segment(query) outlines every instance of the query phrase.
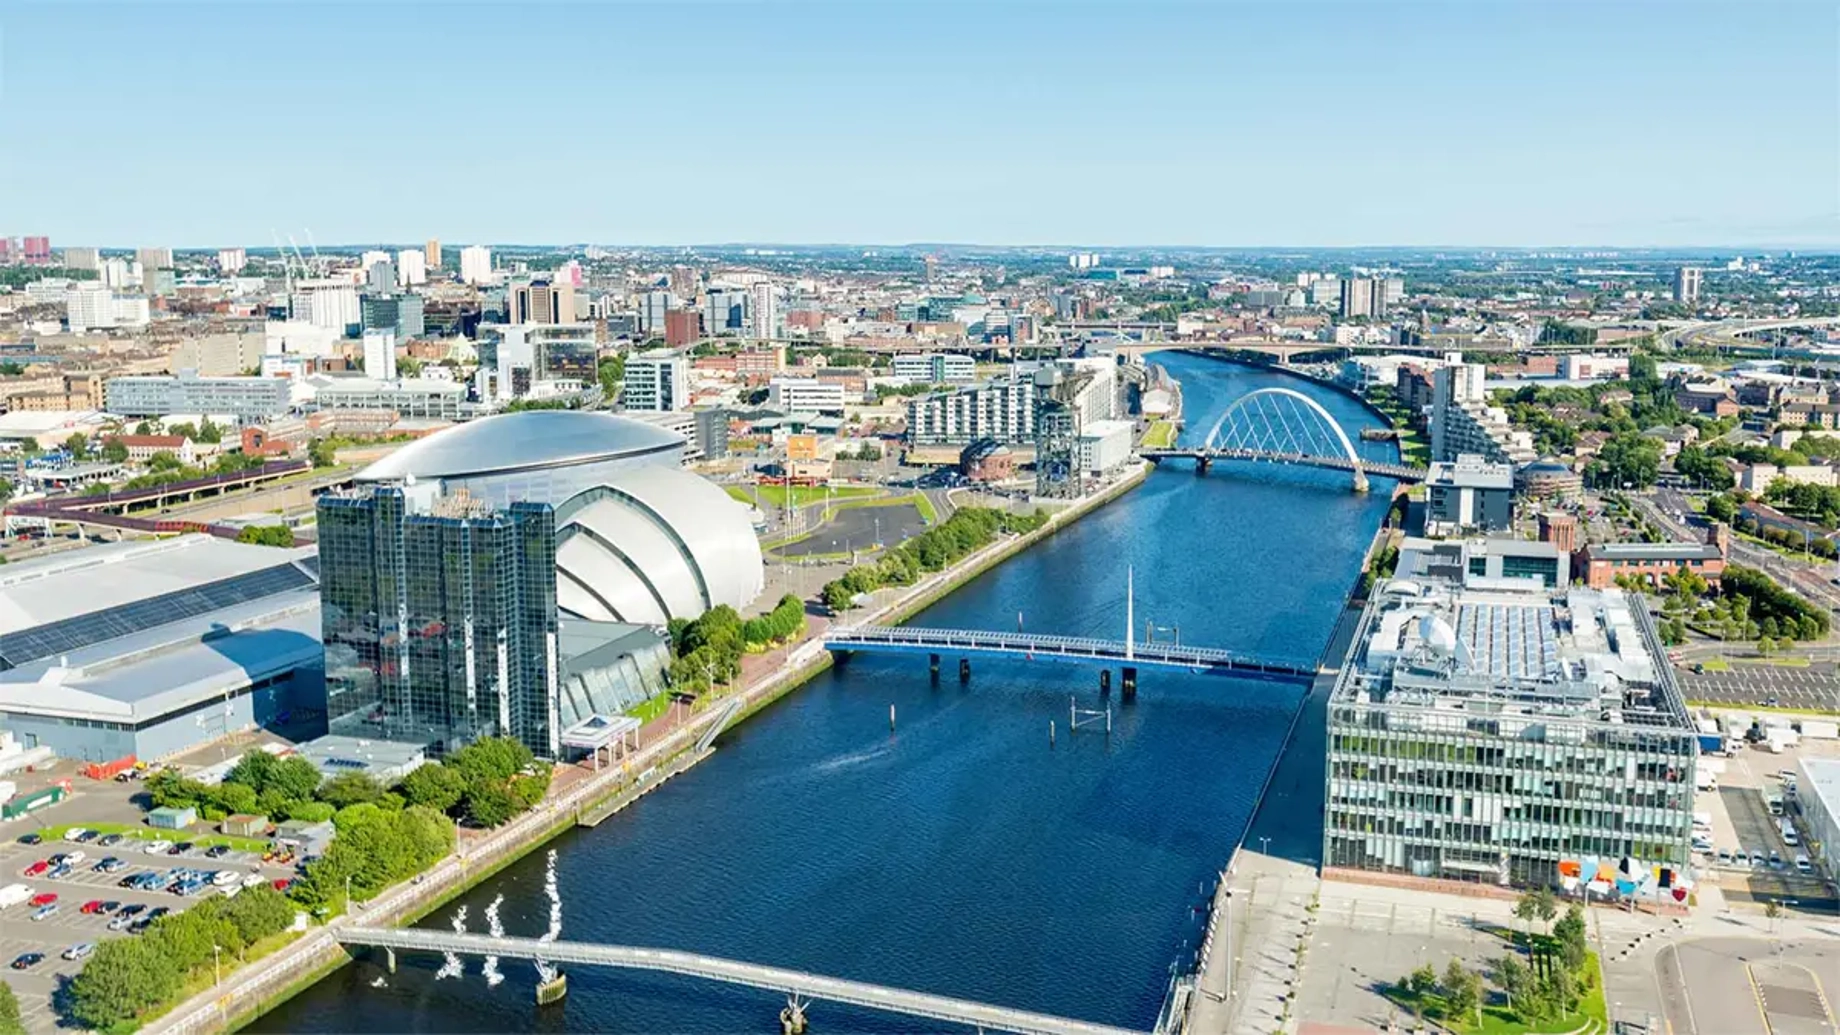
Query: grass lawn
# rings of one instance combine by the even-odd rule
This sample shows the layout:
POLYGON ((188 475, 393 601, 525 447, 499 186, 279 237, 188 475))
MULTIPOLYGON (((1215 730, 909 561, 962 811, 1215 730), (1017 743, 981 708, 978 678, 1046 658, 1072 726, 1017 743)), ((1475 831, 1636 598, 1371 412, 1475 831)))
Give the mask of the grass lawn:
POLYGON ((1731 658, 1731 663, 1740 665, 1784 667, 1789 668, 1806 668, 1810 666, 1810 659, 1798 656, 1774 656, 1770 657, 1744 658, 1731 658))
POLYGON ((922 492, 916 492, 912 498, 915 506, 924 522, 930 526, 938 524, 938 514, 930 499, 922 492))
POLYGON ((1420 996, 1401 986, 1389 986, 1383 993, 1388 1000, 1398 1005, 1405 1016, 1400 1019, 1409 1024, 1411 1011, 1415 1005, 1427 1018, 1437 1017, 1445 1029, 1464 1035, 1562 1035, 1595 1022, 1594 1032, 1607 1031, 1607 1007, 1598 959, 1596 953, 1588 953, 1583 970, 1594 978, 1580 999, 1578 1010, 1570 1015, 1539 1023, 1528 1022, 1503 1004, 1485 1005, 1480 1011, 1480 1021, 1474 1013, 1463 1018, 1444 1017, 1444 1000, 1436 993, 1420 996))
POLYGON ((626 710, 625 715, 636 718, 643 722, 649 722, 664 714, 672 704, 673 696, 669 691, 654 696, 626 710))
POLYGON ((1699 663, 1703 672, 1729 672, 1731 668, 1730 663, 1722 657, 1714 656, 1701 660, 1699 663))
MULTIPOLYGON (((832 487, 796 486, 790 488, 778 485, 758 485, 759 500, 762 506, 781 508, 787 506, 790 492, 790 506, 803 506, 808 504, 824 502, 828 498, 839 501, 876 495, 882 491, 873 487, 857 486, 838 486, 832 487)), ((748 485, 727 485, 726 490, 730 496, 744 503, 753 504, 755 495, 755 487, 748 485)))
POLYGON ((1143 448, 1169 448, 1174 445, 1177 434, 1177 429, 1174 421, 1158 420, 1153 422, 1143 438, 1142 444, 1143 448))
POLYGON ((79 828, 96 831, 100 834, 119 834, 126 838, 134 838, 147 841, 160 840, 180 841, 188 840, 201 847, 225 845, 233 850, 259 853, 266 852, 270 843, 268 839, 215 834, 195 834, 187 830, 164 830, 147 827, 115 823, 88 823, 80 822, 44 827, 37 832, 47 841, 61 840, 70 829, 79 828))

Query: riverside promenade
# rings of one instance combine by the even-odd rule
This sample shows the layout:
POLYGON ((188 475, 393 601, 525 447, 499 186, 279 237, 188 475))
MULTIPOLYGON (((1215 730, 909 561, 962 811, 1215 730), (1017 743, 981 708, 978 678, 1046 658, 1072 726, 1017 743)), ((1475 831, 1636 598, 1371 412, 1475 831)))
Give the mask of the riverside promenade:
MULTIPOLYGON (((345 963, 349 957, 334 933, 346 926, 378 927, 410 923, 574 825, 583 813, 637 786, 631 773, 643 773, 688 750, 727 709, 709 707, 688 716, 668 714, 646 728, 645 745, 628 757, 626 765, 595 772, 579 766, 558 766, 558 777, 546 800, 502 827, 484 832, 465 832, 455 854, 436 864, 415 882, 398 885, 324 925, 310 928, 301 938, 270 955, 225 975, 221 982, 147 1024, 145 1030, 162 1034, 230 1030, 345 963)), ((1148 474, 1148 463, 1098 492, 1054 513, 1047 525, 1026 535, 1005 537, 910 586, 881 591, 870 607, 846 616, 851 627, 902 620, 989 568, 1134 487, 1148 474)), ((747 659, 743 686, 717 698, 717 702, 741 697, 744 716, 805 682, 831 663, 819 628, 809 628, 798 643, 747 659)))

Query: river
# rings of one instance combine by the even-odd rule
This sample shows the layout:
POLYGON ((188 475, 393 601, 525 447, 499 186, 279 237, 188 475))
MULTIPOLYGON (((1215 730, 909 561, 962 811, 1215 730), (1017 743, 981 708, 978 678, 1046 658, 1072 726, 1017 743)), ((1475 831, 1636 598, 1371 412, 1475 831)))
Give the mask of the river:
MULTIPOLYGON (((553 843, 565 938, 684 949, 1146 1029, 1156 1017, 1174 964, 1193 957, 1203 893, 1245 829, 1301 694, 1299 687, 1145 670, 1134 705, 1112 696, 1113 731, 1067 731, 1070 694, 1085 708, 1103 708, 1093 669, 1049 663, 975 661, 970 684, 960 685, 951 659, 934 686, 923 659, 855 657, 719 739, 717 755, 597 828, 568 833, 553 843)), ((1274 659, 1313 660, 1324 647, 1361 554, 1386 509, 1388 481, 1359 497, 1343 473, 1224 464, 1202 479, 1173 464, 1139 488, 971 583, 918 617, 919 624, 1042 631, 1123 637, 1126 568, 1135 572, 1137 622, 1179 627, 1182 642, 1248 650, 1274 659)), ((732 1032, 777 1030, 779 1003, 766 993, 664 976, 575 968, 563 1005, 535 1008, 530 964, 504 961, 505 982, 490 988, 471 959, 463 979, 436 980, 437 959, 407 957, 395 976, 365 962, 343 969, 254 1024, 275 1032, 496 1031, 732 1032)), ((1183 382, 1189 441, 1198 441, 1233 398, 1261 387, 1288 386, 1314 396, 1350 430, 1379 423, 1351 398, 1282 375, 1178 354, 1155 357, 1183 382)), ((463 903, 473 932, 497 895, 506 932, 535 936, 547 927, 546 853, 539 850, 424 921, 445 928, 463 903)), ((819 1002, 810 1011, 814 1032, 911 1032, 923 1023, 819 1002)))

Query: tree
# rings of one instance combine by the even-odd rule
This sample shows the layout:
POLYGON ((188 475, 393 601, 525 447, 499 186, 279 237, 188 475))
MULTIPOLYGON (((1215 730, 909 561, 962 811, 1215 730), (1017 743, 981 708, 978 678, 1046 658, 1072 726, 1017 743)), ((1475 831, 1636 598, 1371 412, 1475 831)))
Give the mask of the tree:
POLYGON ((1435 969, 1427 962, 1411 972, 1405 983, 1407 988, 1415 995, 1421 997, 1429 995, 1437 990, 1437 975, 1435 969))
POLYGON ((324 438, 317 438, 310 441, 307 449, 308 457, 313 467, 320 468, 336 466, 337 446, 329 440, 324 438))
POLYGON ((148 436, 155 433, 152 425, 147 421, 143 420, 138 423, 132 433, 138 436, 148 436))
POLYGON ((127 462, 129 458, 129 450, 119 437, 110 437, 104 444, 102 450, 102 458, 109 462, 118 464, 127 462))
POLYGON ((424 806, 443 813, 451 811, 461 800, 467 788, 465 777, 455 770, 439 763, 429 763, 416 768, 402 782, 399 789, 408 804, 424 806))
POLYGON ((1727 523, 1734 521, 1737 516, 1737 506, 1729 495, 1719 494, 1708 498, 1706 504, 1706 512, 1709 517, 1715 520, 1727 523))
POLYGON ((318 797, 335 808, 341 810, 353 805, 374 803, 385 791, 375 779, 362 772, 346 772, 332 778, 318 789, 318 797))
POLYGON ((11 986, 0 982, 0 1035, 25 1035, 26 1029, 23 1023, 17 998, 11 986))
POLYGON ((1528 968, 1517 955, 1509 954, 1497 959, 1493 966, 1493 978, 1496 984, 1500 986, 1508 997, 1510 1008, 1514 1007, 1518 999, 1527 989, 1531 976, 1528 968))
POLYGON ((164 1000, 177 990, 182 974, 177 961, 154 949, 149 941, 141 939, 104 939, 69 986, 69 1011, 73 1019, 89 1029, 106 1030, 133 1019, 149 1007, 164 1000))
POLYGON ((1446 969, 1442 991, 1450 1016, 1457 1017, 1474 1014, 1479 1022, 1483 990, 1479 975, 1467 969, 1457 959, 1451 959, 1446 969))
POLYGON ((1552 929, 1560 944, 1561 959, 1566 969, 1576 971, 1583 967, 1587 954, 1587 927, 1582 907, 1573 902, 1567 909, 1565 914, 1552 929))
POLYGON ((505 787, 495 784, 482 784, 469 787, 464 800, 465 813, 470 822, 479 827, 495 827, 507 822, 519 811, 517 802, 505 787))
POLYGON ((74 459, 81 460, 86 459, 89 454, 89 441, 86 435, 79 432, 71 435, 64 441, 63 446, 64 450, 71 454, 74 459))
POLYGON ((250 525, 239 531, 237 538, 237 542, 276 547, 292 547, 294 543, 294 536, 292 531, 283 525, 260 526, 250 525))

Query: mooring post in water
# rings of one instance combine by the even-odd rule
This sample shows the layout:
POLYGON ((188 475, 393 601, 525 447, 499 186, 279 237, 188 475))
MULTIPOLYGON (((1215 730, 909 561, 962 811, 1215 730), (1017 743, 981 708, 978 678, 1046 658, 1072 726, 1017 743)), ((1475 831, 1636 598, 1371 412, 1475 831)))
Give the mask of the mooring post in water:
POLYGON ((1134 700, 1137 688, 1137 669, 1133 667, 1123 667, 1121 674, 1121 690, 1123 699, 1128 702, 1134 700))
POLYGON ((931 678, 935 682, 938 680, 940 671, 940 655, 936 653, 929 654, 929 670, 931 678))
POLYGON ((1102 668, 1099 673, 1099 689, 1102 696, 1110 695, 1111 687, 1111 673, 1109 668, 1102 668))
POLYGON ((889 715, 889 723, 891 732, 895 731, 896 723, 896 706, 891 701, 889 715))
POLYGON ((1054 720, 1050 720, 1050 745, 1052 748, 1055 744, 1055 724, 1054 720))
POLYGON ((968 682, 971 674, 971 665, 968 658, 961 658, 959 664, 959 680, 962 682, 968 682))

